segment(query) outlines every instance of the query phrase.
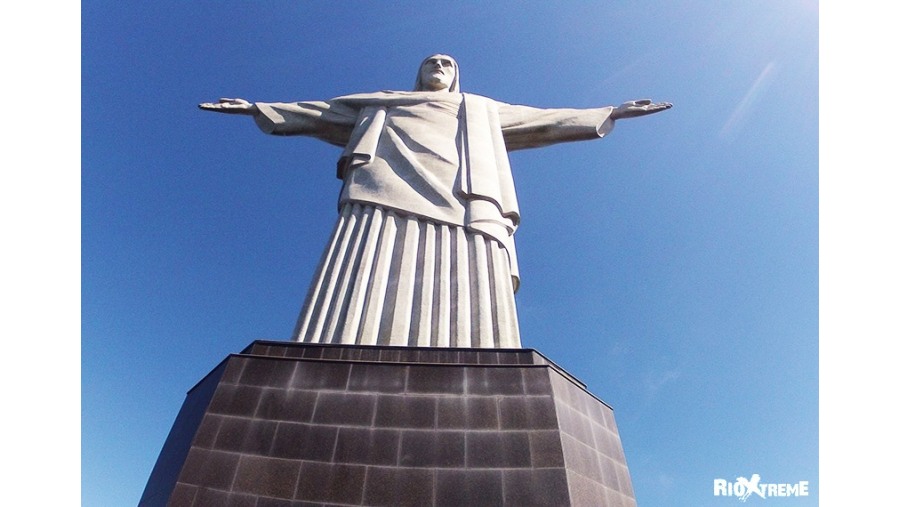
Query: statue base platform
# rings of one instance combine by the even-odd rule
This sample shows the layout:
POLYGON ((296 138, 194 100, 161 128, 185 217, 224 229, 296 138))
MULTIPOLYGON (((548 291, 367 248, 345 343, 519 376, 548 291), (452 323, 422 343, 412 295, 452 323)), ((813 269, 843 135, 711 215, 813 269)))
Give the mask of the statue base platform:
POLYGON ((327 505, 442 506, 632 506, 637 505, 612 409, 587 391, 582 383, 533 349, 478 349, 321 345, 256 340, 240 353, 229 355, 188 393, 145 488, 139 506, 254 506, 258 507, 327 505))

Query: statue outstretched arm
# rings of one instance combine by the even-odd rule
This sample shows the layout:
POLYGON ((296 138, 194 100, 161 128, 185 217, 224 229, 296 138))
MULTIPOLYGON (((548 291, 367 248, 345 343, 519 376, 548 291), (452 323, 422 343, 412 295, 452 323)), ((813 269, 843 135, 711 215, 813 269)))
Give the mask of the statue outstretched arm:
POLYGON ((649 99, 643 99, 639 100, 626 102, 615 108, 609 118, 613 120, 638 117, 652 114, 672 108, 672 104, 666 102, 654 103, 649 99))
POLYGON ((559 143, 595 139, 603 137, 612 129, 614 123, 611 117, 614 108, 610 106, 606 107, 586 109, 562 108, 536 108, 527 106, 498 103, 498 111, 503 135, 507 150, 511 151, 515 150, 540 147, 559 143))
POLYGON ((617 107, 609 106, 600 108, 578 109, 538 108, 500 103, 497 106, 504 138, 508 151, 545 146, 558 143, 602 138, 612 130, 616 120, 638 117, 656 113, 671 108, 672 104, 664 102, 654 103, 648 99, 629 101, 617 107))
POLYGON ((221 98, 217 103, 199 103, 199 109, 221 113, 252 116, 260 129, 267 134, 288 136, 295 135, 314 137, 341 147, 346 143, 355 124, 358 111, 339 102, 331 101, 281 103, 251 102, 238 98, 221 98))
POLYGON ((214 103, 201 103, 198 107, 203 110, 231 114, 237 114, 255 116, 259 111, 256 105, 240 98, 220 98, 218 102, 214 103))

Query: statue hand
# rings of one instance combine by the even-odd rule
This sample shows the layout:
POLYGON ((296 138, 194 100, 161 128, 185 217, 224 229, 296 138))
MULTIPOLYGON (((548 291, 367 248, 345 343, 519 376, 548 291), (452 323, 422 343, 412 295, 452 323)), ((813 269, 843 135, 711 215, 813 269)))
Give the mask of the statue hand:
POLYGON ((198 105, 200 109, 223 113, 232 114, 254 115, 259 111, 256 105, 240 98, 222 98, 216 103, 202 103, 198 105))
POLYGON ((632 101, 626 102, 615 108, 610 116, 612 120, 643 116, 659 112, 671 108, 672 104, 667 102, 655 103, 648 99, 632 101))

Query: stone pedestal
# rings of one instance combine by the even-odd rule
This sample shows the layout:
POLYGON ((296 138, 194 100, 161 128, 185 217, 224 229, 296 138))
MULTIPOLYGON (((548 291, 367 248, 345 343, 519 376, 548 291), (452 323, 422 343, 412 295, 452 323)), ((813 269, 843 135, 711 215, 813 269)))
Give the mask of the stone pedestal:
POLYGON ((329 505, 438 506, 632 506, 636 504, 612 409, 585 390, 584 385, 533 349, 454 349, 324 345, 255 341, 239 354, 230 355, 190 390, 145 488, 140 506, 252 506, 259 507, 329 505))

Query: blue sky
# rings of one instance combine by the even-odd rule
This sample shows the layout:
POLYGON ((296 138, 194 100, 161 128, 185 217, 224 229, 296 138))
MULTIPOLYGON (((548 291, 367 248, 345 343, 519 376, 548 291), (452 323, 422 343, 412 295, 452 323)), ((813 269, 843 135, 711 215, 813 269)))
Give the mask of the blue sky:
MULTIPOLYGON (((639 505, 728 505, 737 499, 712 497, 712 480, 759 473, 765 482, 811 481, 811 497, 783 502, 792 505, 819 505, 819 11, 815 1, 762 1, 747 2, 477 3, 275 2, 83 2, 81 23, 80 198, 58 221, 80 219, 75 288, 80 304, 80 412, 81 502, 85 506, 135 505, 187 390, 222 359, 256 339, 288 339, 317 261, 335 219, 339 182, 333 175, 339 149, 311 139, 266 137, 248 119, 201 112, 195 104, 227 96, 267 101, 323 99, 354 92, 411 88, 418 61, 435 52, 451 53, 460 63, 462 89, 508 102, 547 107, 594 107, 645 97, 675 103, 673 110, 645 118, 620 122, 606 139, 517 152, 511 158, 523 220, 517 239, 523 284, 517 297, 523 345, 538 350, 574 374, 614 408, 639 505)), ((865 249, 864 230, 844 227, 876 263, 886 250, 865 249)), ((861 207, 884 211, 865 196, 882 194, 875 184, 851 189, 863 194, 861 207)), ((34 188, 50 181, 37 174, 34 188)))
POLYGON ((818 504, 818 93, 817 5, 810 2, 668 2, 649 8, 640 3, 496 4, 444 4, 332 2, 87 2, 82 5, 82 499, 84 505, 134 505, 187 390, 224 357, 256 339, 288 339, 312 273, 334 221, 340 183, 333 175, 338 149, 312 139, 265 137, 249 119, 201 112, 195 104, 224 96, 273 101, 322 99, 354 92, 411 88, 418 62, 430 53, 445 52, 459 59, 462 89, 508 102, 547 107, 592 107, 647 97, 676 104, 670 112, 620 123, 607 139, 515 153, 511 158, 523 217, 518 242, 523 281, 518 300, 523 345, 539 350, 585 382, 593 393, 613 405, 640 505, 720 505, 736 500, 712 497, 712 480, 759 473, 765 482, 811 481, 813 495, 791 505, 818 504))

